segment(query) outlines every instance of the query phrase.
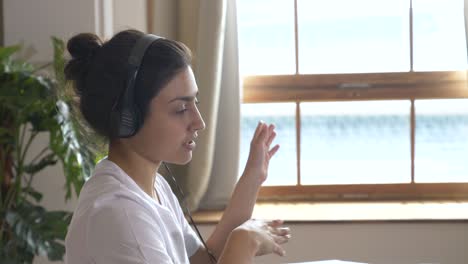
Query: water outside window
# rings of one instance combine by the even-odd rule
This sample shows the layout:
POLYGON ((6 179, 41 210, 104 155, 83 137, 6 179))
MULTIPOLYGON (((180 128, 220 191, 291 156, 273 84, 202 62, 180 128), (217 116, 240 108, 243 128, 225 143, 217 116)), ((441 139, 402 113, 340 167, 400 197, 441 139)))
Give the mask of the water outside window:
POLYGON ((419 100, 415 102, 416 118, 415 173, 415 182, 468 182, 468 99, 458 99, 454 100, 419 100))
POLYGON ((243 104, 241 108, 241 133, 240 172, 244 169, 248 157, 250 146, 250 141, 257 126, 259 120, 269 123, 273 123, 277 126, 276 131, 278 135, 273 144, 280 144, 280 149, 272 159, 270 164, 269 175, 264 185, 295 185, 297 181, 296 136, 295 111, 296 107, 294 103, 266 103, 264 104, 243 104))
POLYGON ((301 104, 301 177, 303 185, 317 184, 406 183, 411 181, 410 126, 410 101, 369 101, 367 102, 340 102, 306 103, 301 104))

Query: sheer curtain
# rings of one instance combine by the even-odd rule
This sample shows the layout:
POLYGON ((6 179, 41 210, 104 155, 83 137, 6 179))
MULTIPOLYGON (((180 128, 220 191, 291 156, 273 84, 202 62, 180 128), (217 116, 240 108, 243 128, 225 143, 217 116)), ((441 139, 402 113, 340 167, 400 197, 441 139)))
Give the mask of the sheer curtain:
POLYGON ((228 0, 226 14, 226 22, 223 57, 221 81, 221 88, 218 109, 218 120, 216 130, 216 136, 213 165, 208 189, 200 205, 201 208, 212 209, 220 209, 225 207, 230 197, 238 178, 238 173, 240 145, 240 85, 239 74, 237 24, 236 1, 232 0, 228 0))
MULTIPOLYGON (((464 11, 465 27, 465 33, 467 49, 468 51, 468 0, 464 0, 464 11)), ((468 52, 467 53, 468 55, 468 52)))
MULTIPOLYGON (((465 35, 467 50, 467 57, 468 55, 468 0, 464 0, 464 12, 465 30, 465 35)), ((467 85, 467 89, 468 87, 468 69, 466 69, 467 85)))
POLYGON ((201 208, 221 208, 225 206, 237 181, 239 157, 240 123, 240 97, 237 48, 237 40, 235 0, 180 0, 176 1, 152 0, 150 13, 154 17, 149 21, 154 21, 150 27, 153 33, 158 34, 181 41, 190 47, 194 55, 193 68, 199 89, 200 111, 206 123, 206 129, 200 133, 192 161, 186 166, 172 166, 174 173, 186 196, 187 204, 192 211, 201 208))

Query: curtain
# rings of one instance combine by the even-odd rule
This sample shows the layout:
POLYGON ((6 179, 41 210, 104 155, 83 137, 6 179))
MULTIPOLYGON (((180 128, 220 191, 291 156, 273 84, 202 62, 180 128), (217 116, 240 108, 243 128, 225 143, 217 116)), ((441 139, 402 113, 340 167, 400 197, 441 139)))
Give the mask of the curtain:
POLYGON ((201 208, 221 208, 226 205, 234 187, 238 174, 240 128, 240 98, 237 47, 237 34, 235 16, 235 0, 184 0, 174 1, 154 0, 152 13, 154 23, 150 27, 153 33, 179 40, 189 46, 194 55, 193 68, 199 89, 200 111, 206 123, 206 129, 200 133, 197 142, 197 147, 194 151, 192 161, 186 166, 171 166, 177 180, 185 194, 188 207, 191 211, 201 208))
POLYGON ((208 189, 200 204, 200 209, 223 209, 227 204, 237 181, 238 175, 240 144, 240 85, 239 74, 238 51, 236 1, 228 1, 226 13, 226 28, 225 33, 220 95, 218 109, 218 120, 216 130, 216 135, 214 160, 208 189))
POLYGON ((467 55, 468 53, 468 0, 464 0, 464 12, 465 28, 465 34, 467 49, 467 55))
MULTIPOLYGON (((464 0, 464 13, 465 31, 465 37, 467 49, 467 58, 468 56, 468 0, 464 0)), ((467 89, 468 87, 468 69, 466 69, 467 89)))

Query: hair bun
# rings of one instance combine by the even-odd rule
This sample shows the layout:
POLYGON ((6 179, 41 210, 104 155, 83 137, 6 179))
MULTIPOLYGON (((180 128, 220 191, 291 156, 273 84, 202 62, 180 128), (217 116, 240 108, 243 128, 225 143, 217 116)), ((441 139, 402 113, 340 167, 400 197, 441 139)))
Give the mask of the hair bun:
POLYGON ((90 33, 82 33, 73 37, 68 41, 67 48, 72 57, 78 59, 88 58, 92 56, 96 50, 102 46, 102 42, 99 37, 94 34, 90 33))
POLYGON ((100 38, 94 34, 90 33, 81 33, 76 35, 69 40, 67 44, 67 49, 70 54, 72 58, 67 64, 65 68, 65 75, 67 79, 71 80, 75 80, 81 77, 87 70, 90 62, 97 50, 102 47, 102 42, 100 38))

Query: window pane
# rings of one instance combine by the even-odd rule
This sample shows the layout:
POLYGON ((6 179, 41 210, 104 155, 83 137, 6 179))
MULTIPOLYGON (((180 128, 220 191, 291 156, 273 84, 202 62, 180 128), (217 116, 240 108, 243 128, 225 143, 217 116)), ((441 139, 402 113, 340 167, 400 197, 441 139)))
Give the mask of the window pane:
POLYGON ((291 74, 295 73, 294 11, 294 0, 237 0, 238 25, 239 43, 239 54, 240 72, 241 76, 248 75, 275 74, 291 74))
POLYGON ((299 63, 299 73, 344 73, 408 71, 410 67, 409 36, 409 0, 357 0, 353 1, 345 0, 298 0, 299 63))
POLYGON ((305 103, 301 104, 301 176, 302 184, 343 184, 386 183, 400 183, 411 182, 410 131, 410 101, 370 101, 368 102, 343 102, 305 103))
POLYGON ((414 70, 419 71, 458 70, 463 70, 467 68, 467 59, 464 23, 463 0, 413 0, 414 26, 414 70))
POLYGON ((416 116, 415 174, 415 182, 468 182, 468 99, 455 99, 453 100, 419 100, 415 102, 416 116))
POLYGON ((267 180, 263 185, 295 185, 297 182, 297 162, 296 155, 297 151, 296 144, 295 103, 266 103, 264 104, 242 104, 241 109, 241 141, 240 164, 240 171, 243 171, 247 160, 250 148, 250 142, 258 123, 261 120, 268 123, 274 123, 276 127, 277 136, 272 145, 276 144, 280 144, 280 149, 271 160, 269 167, 269 174, 267 180))

